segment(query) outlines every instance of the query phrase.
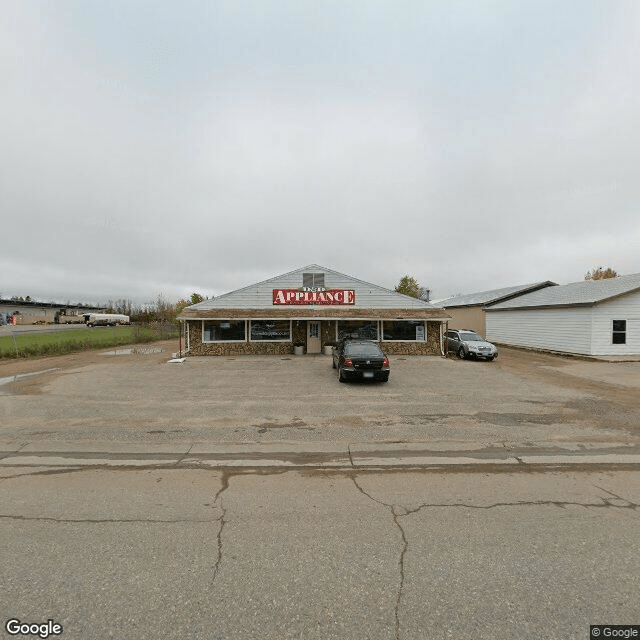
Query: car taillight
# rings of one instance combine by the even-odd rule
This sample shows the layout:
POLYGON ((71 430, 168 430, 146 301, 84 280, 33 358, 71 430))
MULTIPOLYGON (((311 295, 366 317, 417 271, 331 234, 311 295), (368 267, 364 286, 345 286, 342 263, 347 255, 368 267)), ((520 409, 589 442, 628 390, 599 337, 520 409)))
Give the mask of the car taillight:
POLYGON ((383 367, 389 367, 389 360, 388 358, 384 358, 383 363, 383 367))
POLYGON ((348 367, 352 367, 353 365, 352 360, 348 358, 345 358, 344 362, 344 366, 348 367))

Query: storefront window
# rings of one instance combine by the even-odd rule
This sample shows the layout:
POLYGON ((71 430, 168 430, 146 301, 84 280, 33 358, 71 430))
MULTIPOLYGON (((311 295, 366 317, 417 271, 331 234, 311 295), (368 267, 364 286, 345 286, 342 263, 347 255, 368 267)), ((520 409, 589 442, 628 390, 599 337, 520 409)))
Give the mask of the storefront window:
POLYGON ((423 321, 383 321, 383 340, 408 341, 425 341, 425 325, 423 321))
POLYGON ((370 321, 338 321, 338 339, 341 339, 345 337, 350 337, 374 340, 378 341, 378 322, 374 320, 370 321))
POLYGON ((288 320, 252 320, 250 326, 250 337, 252 341, 291 341, 291 322, 288 320))
POLYGON ((203 342, 233 341, 246 341, 246 322, 243 320, 216 320, 214 321, 204 321, 203 342))

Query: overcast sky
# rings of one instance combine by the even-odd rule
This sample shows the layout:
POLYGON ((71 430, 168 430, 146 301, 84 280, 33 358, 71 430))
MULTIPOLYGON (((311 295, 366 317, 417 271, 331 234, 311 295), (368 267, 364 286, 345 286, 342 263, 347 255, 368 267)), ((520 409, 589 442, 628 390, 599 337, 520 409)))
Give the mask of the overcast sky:
POLYGON ((153 0, 26 0, 3 3, 0 25, 0 296, 27 295, 40 300, 100 302, 121 297, 143 303, 162 295, 170 301, 195 291, 215 296, 314 262, 392 289, 406 272, 440 297, 550 279, 560 283, 582 280, 587 269, 604 264, 623 274, 640 272, 640 3, 635 0, 390 1, 153 0))

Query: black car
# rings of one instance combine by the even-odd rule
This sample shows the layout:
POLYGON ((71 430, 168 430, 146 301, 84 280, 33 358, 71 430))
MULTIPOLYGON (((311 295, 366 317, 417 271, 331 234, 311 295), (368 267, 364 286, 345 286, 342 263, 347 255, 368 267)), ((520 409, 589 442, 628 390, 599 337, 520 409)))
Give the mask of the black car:
POLYGON ((333 368, 338 369, 338 381, 343 382, 352 379, 370 379, 385 382, 389 380, 389 360, 376 343, 369 340, 351 340, 341 340, 333 350, 333 368))

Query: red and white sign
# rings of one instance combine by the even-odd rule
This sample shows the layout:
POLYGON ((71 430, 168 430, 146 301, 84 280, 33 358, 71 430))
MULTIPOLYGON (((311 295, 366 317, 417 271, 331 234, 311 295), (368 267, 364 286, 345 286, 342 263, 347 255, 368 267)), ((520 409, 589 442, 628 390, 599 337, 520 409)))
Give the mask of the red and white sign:
POLYGON ((333 289, 329 289, 321 291, 304 291, 297 289, 273 289, 273 305, 351 305, 355 304, 355 290, 333 289))

